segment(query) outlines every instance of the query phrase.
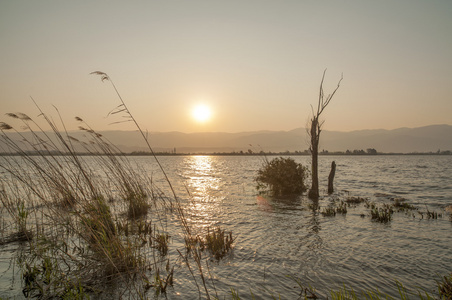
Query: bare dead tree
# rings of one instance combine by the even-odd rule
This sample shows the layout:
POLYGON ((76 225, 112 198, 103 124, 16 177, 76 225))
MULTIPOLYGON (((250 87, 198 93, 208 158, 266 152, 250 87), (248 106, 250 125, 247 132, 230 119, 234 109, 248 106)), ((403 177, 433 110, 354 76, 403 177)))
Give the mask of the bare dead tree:
POLYGON ((311 172, 312 178, 312 183, 311 188, 309 191, 309 198, 314 199, 318 199, 319 195, 318 170, 318 149, 321 131, 324 121, 320 121, 319 119, 321 115, 324 110, 328 105, 334 96, 337 90, 339 89, 343 76, 341 76, 336 88, 332 93, 325 97, 323 88, 323 84, 326 72, 325 68, 320 85, 319 98, 316 112, 311 105, 312 111, 312 117, 310 121, 311 123, 310 129, 308 133, 311 139, 310 148, 312 159, 312 168, 311 172))

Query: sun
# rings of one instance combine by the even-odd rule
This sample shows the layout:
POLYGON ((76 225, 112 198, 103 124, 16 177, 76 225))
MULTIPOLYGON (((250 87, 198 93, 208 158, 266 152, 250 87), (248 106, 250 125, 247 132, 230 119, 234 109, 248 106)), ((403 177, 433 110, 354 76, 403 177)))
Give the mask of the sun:
POLYGON ((200 105, 195 106, 192 111, 192 116, 197 122, 202 123, 207 122, 211 117, 211 109, 207 106, 203 104, 198 104, 200 105))

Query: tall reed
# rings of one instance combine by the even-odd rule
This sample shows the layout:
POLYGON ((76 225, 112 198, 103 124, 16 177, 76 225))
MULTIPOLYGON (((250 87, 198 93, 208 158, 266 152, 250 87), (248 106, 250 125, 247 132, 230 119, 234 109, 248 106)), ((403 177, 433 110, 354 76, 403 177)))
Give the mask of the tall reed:
MULTIPOLYGON (((143 175, 136 172, 125 156, 102 136, 83 123, 80 129, 86 134, 87 141, 80 141, 69 134, 62 120, 58 125, 37 106, 44 123, 51 130, 46 130, 38 123, 23 113, 12 113, 6 114, 26 130, 20 132, 7 123, 0 123, 0 151, 4 153, 0 158, 0 170, 4 171, 8 177, 0 188, 0 200, 16 226, 16 232, 9 237, 27 237, 29 248, 18 254, 17 261, 21 268, 24 281, 24 293, 30 297, 63 297, 69 293, 107 293, 108 289, 104 282, 117 281, 127 282, 118 292, 143 297, 147 278, 146 272, 154 262, 148 260, 144 251, 143 236, 139 234, 127 235, 121 234, 118 228, 122 214, 118 210, 122 205, 112 208, 109 199, 119 198, 126 208, 126 216, 134 220, 147 214, 150 206, 149 201, 158 202, 160 194, 152 191, 153 186, 148 184, 150 180, 143 175), (89 157, 80 155, 80 151, 87 153, 89 157), (30 220, 31 212, 34 219, 30 220)), ((84 120, 77 118, 80 123, 84 120)))

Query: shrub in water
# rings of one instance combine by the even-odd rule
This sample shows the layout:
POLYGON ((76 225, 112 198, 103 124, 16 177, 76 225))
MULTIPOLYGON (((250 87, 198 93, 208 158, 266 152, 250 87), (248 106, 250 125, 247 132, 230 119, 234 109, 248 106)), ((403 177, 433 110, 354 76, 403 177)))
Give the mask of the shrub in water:
POLYGON ((296 162, 291 158, 287 158, 279 157, 280 158, 275 158, 269 162, 267 160, 262 168, 258 170, 258 175, 255 180, 258 183, 257 188, 258 190, 267 189, 275 196, 289 195, 294 194, 299 194, 307 190, 305 182, 308 172, 307 168, 296 162))

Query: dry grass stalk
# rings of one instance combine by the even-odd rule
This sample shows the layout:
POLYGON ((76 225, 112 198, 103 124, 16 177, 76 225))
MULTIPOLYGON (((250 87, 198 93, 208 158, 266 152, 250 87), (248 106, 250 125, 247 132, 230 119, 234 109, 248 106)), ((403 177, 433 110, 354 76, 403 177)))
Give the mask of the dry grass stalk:
POLYGON ((143 295, 145 285, 137 282, 136 278, 146 278, 144 273, 148 268, 149 262, 142 251, 143 242, 142 233, 127 236, 123 235, 118 225, 123 223, 115 219, 109 204, 105 199, 113 199, 112 189, 117 190, 116 197, 122 198, 128 208, 126 215, 132 218, 147 215, 149 194, 153 195, 153 201, 158 201, 158 193, 148 192, 152 186, 146 184, 150 181, 135 172, 126 157, 100 135, 91 129, 82 128, 91 140, 87 143, 71 137, 66 130, 60 131, 57 125, 40 110, 41 115, 51 130, 46 132, 37 122, 22 114, 8 114, 12 118, 27 128, 27 133, 16 131, 12 125, 1 123, 1 150, 15 155, 0 157, 0 169, 8 173, 11 180, 1 188, 1 201, 17 224, 17 232, 27 233, 34 231, 35 240, 29 242, 30 247, 27 255, 19 253, 18 262, 21 267, 28 296, 43 297, 62 297, 77 290, 79 295, 87 291, 102 290, 105 281, 118 280, 129 282, 125 287, 129 294, 143 295), (35 219, 36 223, 29 230, 29 215, 32 211, 40 217, 35 219), (76 149, 83 149, 92 156, 87 157, 79 155, 76 149), (16 140, 6 130, 13 131, 21 140, 16 140))

